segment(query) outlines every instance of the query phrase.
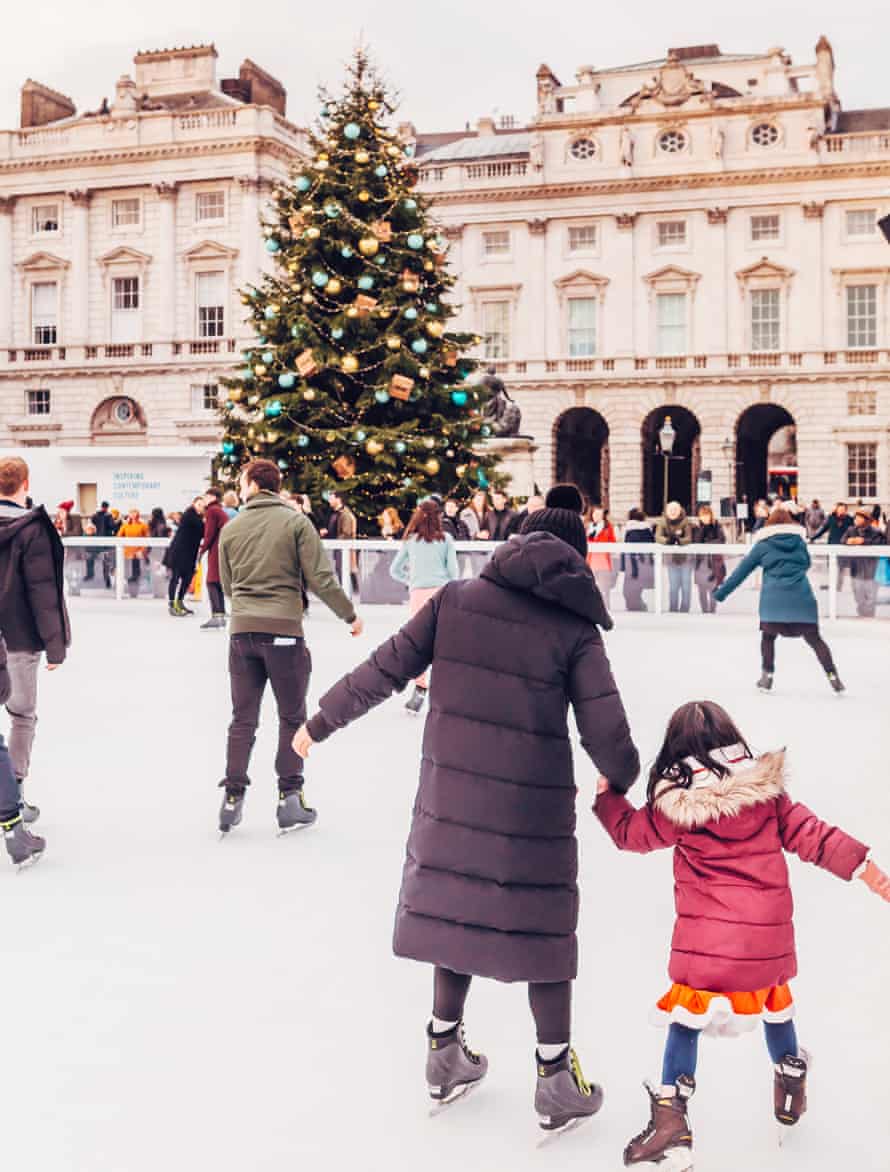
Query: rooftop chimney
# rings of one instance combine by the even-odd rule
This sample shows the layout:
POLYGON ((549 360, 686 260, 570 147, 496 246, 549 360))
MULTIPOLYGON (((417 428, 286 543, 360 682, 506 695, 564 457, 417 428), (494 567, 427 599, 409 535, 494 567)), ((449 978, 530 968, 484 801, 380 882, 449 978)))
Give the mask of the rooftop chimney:
POLYGON ((76 115, 76 107, 70 98, 29 78, 21 88, 20 123, 21 128, 41 126, 76 115))
POLYGON ((134 59, 136 88, 139 94, 146 94, 150 97, 159 97, 176 94, 212 91, 216 89, 216 64, 217 54, 214 44, 139 52, 134 59))

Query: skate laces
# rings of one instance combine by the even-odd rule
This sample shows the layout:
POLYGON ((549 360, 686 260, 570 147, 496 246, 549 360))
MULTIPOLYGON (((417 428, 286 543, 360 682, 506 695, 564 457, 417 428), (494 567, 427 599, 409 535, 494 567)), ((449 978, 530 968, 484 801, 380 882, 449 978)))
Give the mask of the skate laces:
POLYGON ((570 1070, 579 1091, 583 1096, 591 1096, 591 1088, 585 1079, 576 1052, 570 1048, 569 1053, 569 1060, 570 1070))
POLYGON ((470 1061, 477 1064, 479 1063, 479 1055, 472 1050, 467 1043, 465 1027, 462 1019, 458 1024, 458 1039, 463 1051, 470 1061))

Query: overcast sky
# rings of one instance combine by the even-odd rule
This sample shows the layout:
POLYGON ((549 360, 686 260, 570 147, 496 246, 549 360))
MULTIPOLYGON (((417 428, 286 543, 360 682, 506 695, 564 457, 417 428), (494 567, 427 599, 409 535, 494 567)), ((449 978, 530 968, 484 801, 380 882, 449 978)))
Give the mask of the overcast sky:
POLYGON ((4 3, 0 57, 0 128, 18 126, 20 84, 29 76, 71 96, 79 109, 95 109, 104 95, 113 95, 115 78, 130 70, 134 51, 211 41, 217 45, 220 76, 234 75, 246 55, 281 79, 289 92, 288 116, 300 123, 315 117, 317 82, 335 80, 359 35, 364 34, 389 80, 402 92, 402 116, 426 130, 456 129, 484 114, 513 114, 521 121, 533 113, 536 67, 545 60, 565 83, 572 81, 578 65, 615 66, 659 57, 670 46, 717 42, 724 52, 758 52, 780 44, 800 63, 811 62, 816 41, 823 31, 833 43, 838 71, 838 89, 845 109, 890 105, 890 4, 885 0, 861 0, 844 6, 835 0, 752 0, 718 5, 712 0, 643 0, 620 4, 576 0, 548 3, 544 0, 433 0, 429 2, 334 0, 311 5, 295 0, 153 0, 139 4, 108 0, 42 0, 39 5, 4 3))

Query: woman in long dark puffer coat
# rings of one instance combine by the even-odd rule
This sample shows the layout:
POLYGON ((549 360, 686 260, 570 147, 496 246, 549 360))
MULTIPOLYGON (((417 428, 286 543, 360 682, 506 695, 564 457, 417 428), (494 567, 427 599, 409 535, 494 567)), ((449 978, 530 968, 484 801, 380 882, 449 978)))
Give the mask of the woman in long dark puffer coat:
POLYGON ((205 508, 203 497, 197 497, 184 512, 178 528, 165 553, 162 564, 170 570, 168 589, 168 611, 171 616, 177 617, 193 615, 193 611, 184 606, 184 598, 195 572, 199 551, 204 535, 203 513, 205 508))
POLYGON ((406 626, 322 697, 319 711, 297 735, 293 745, 301 753, 363 715, 432 665, 429 714, 425 727, 421 771, 395 926, 395 954, 435 965, 434 1017, 430 1025, 427 1079, 433 1098, 444 1099, 485 1075, 485 1059, 466 1048, 462 1030, 463 1007, 472 975, 527 982, 539 1045, 536 1108, 545 1128, 556 1128, 599 1108, 602 1093, 586 1084, 570 1045, 571 982, 576 977, 578 900, 575 825, 576 790, 567 717, 571 704, 585 751, 618 792, 626 791, 638 775, 639 761, 599 631, 612 625, 585 560, 586 538, 581 517, 565 509, 543 509, 526 519, 522 535, 500 546, 479 578, 448 583, 406 626))

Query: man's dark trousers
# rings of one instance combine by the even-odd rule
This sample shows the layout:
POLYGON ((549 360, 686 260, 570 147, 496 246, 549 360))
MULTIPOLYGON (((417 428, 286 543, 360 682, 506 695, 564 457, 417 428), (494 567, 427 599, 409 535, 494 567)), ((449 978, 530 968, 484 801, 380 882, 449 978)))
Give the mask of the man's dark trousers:
POLYGON ((271 684, 278 708, 279 724, 279 741, 275 764, 281 792, 288 793, 301 790, 303 782, 303 761, 292 749, 292 738, 306 720, 306 697, 311 671, 311 657, 303 638, 262 633, 241 633, 230 637, 229 666, 233 713, 228 735, 226 775, 223 783, 228 790, 243 790, 250 782, 248 767, 258 725, 262 700, 267 681, 271 684))

